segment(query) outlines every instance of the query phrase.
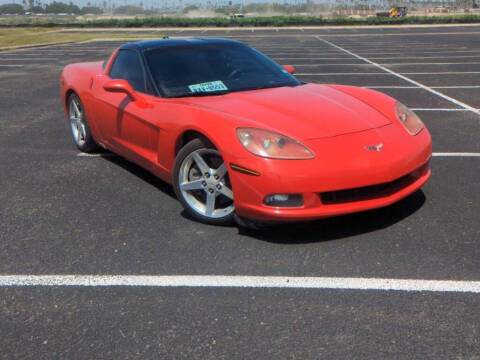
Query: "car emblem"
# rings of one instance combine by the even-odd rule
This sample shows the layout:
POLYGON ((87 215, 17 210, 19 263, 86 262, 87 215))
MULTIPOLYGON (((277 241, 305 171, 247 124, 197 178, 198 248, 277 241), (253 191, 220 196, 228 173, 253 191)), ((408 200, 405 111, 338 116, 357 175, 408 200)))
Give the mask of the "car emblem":
POLYGON ((365 147, 368 151, 369 150, 380 152, 383 146, 383 143, 381 143, 375 146, 367 146, 365 147))

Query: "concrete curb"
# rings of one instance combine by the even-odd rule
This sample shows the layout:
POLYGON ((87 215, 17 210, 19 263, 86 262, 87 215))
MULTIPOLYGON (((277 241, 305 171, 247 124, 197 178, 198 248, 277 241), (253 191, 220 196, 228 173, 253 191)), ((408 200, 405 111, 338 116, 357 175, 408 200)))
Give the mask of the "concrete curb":
POLYGON ((346 29, 377 28, 417 28, 440 27, 476 27, 480 26, 480 23, 450 23, 446 24, 392 24, 388 25, 384 24, 380 25, 312 25, 314 26, 307 25, 285 26, 265 26, 221 27, 135 27, 131 28, 125 27, 110 27, 84 28, 80 27, 64 28, 57 32, 83 31, 84 32, 121 31, 137 32, 148 31, 185 31, 192 30, 194 31, 205 30, 209 31, 214 30, 249 30, 253 29, 264 30, 283 30, 310 29, 314 30, 319 29, 346 29))
POLYGON ((23 49, 33 48, 50 46, 54 45, 58 45, 71 44, 76 42, 74 41, 65 41, 63 42, 58 42, 44 43, 36 44, 22 45, 16 46, 0 47, 0 51, 18 50, 23 49))

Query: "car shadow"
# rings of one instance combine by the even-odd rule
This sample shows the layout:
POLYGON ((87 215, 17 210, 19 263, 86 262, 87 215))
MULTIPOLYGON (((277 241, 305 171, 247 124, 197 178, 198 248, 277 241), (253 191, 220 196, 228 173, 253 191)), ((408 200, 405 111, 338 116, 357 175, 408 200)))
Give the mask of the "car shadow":
POLYGON ((136 164, 131 162, 124 158, 111 152, 107 151, 101 151, 96 154, 108 161, 126 170, 164 193, 174 199, 176 199, 176 196, 174 192, 173 187, 169 184, 160 179, 153 174, 147 170, 136 164))
POLYGON ((387 228, 408 217, 420 209, 424 204, 426 200, 423 190, 419 190, 409 196, 394 204, 383 208, 352 214, 317 220, 316 221, 297 223, 285 223, 269 225, 258 230, 239 228, 239 234, 252 237, 256 239, 272 243, 281 244, 302 244, 334 240, 363 234, 387 228))
MULTIPOLYGON (((263 241, 279 244, 302 244, 334 240, 363 234, 387 228, 408 217, 417 211, 424 205, 426 198, 423 190, 419 190, 409 196, 392 205, 382 208, 358 213, 334 217, 307 222, 268 224, 257 230, 249 229, 238 226, 239 235, 248 236, 263 241)), ((101 151, 96 153, 106 160, 128 171, 172 198, 176 199, 173 187, 138 165, 129 161, 122 157, 108 151, 101 151)), ((181 216, 192 221, 196 221, 186 211, 182 209, 181 216)))

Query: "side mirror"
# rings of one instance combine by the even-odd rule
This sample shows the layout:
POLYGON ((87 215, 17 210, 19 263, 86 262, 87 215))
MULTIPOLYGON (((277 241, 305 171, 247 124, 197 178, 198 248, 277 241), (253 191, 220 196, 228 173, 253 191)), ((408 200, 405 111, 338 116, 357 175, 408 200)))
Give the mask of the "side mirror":
POLYGON ((287 71, 288 73, 293 74, 295 73, 295 68, 291 65, 283 65, 283 67, 282 65, 283 69, 287 71))
POLYGON ((139 100, 139 96, 138 95, 132 87, 126 80, 120 79, 114 79, 107 81, 103 86, 104 89, 109 92, 124 93, 128 96, 129 96, 131 100, 135 101, 139 100))

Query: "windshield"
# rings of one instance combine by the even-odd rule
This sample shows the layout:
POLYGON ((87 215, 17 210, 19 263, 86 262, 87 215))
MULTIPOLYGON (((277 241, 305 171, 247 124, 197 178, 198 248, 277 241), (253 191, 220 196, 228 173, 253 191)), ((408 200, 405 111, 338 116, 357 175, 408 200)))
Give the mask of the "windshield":
POLYGON ((196 96, 223 94, 236 91, 285 86, 296 86, 301 84, 294 77, 266 56, 248 46, 238 43, 224 43, 220 44, 198 44, 151 50, 146 52, 146 59, 154 80, 162 94, 167 97, 196 96))

